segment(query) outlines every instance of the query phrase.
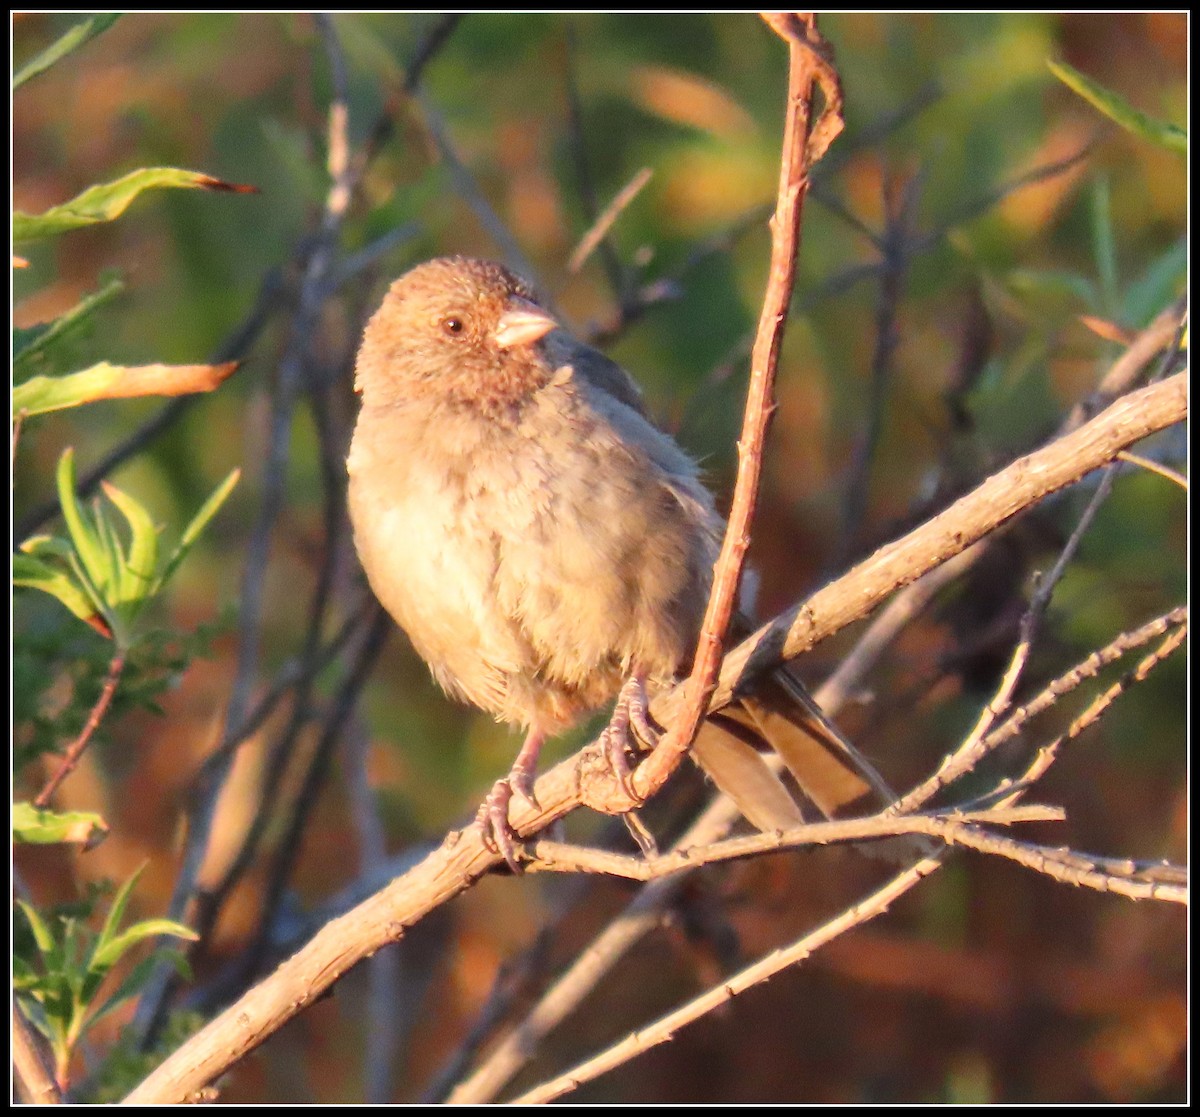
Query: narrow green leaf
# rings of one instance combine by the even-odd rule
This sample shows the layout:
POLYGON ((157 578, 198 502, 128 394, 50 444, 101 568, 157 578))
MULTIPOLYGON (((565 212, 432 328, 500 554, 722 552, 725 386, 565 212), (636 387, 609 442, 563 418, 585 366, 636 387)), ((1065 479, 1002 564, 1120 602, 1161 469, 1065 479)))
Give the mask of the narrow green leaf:
POLYGON ((175 396, 213 390, 238 367, 237 361, 220 364, 120 366, 101 362, 81 371, 60 377, 34 376, 14 388, 12 403, 14 419, 18 414, 31 415, 78 406, 100 400, 152 396, 175 396))
POLYGON ((102 481, 102 487, 105 494, 120 511, 129 524, 131 535, 130 548, 124 572, 128 575, 122 586, 122 599, 140 602, 145 600, 152 588, 158 560, 158 531, 149 513, 137 500, 110 483, 102 481))
POLYGON ((86 849, 92 848, 108 834, 108 826, 98 813, 77 811, 61 812, 37 808, 31 803, 24 801, 12 805, 12 828, 15 841, 34 844, 79 843, 86 849))
POLYGON ((204 503, 184 530, 178 546, 168 561, 154 588, 156 593, 172 576, 204 528, 215 515, 234 488, 240 478, 240 469, 234 469, 218 486, 204 503))
POLYGON ((67 447, 60 457, 56 474, 57 490, 65 522, 77 555, 93 586, 102 593, 106 583, 107 563, 105 551, 102 543, 86 520, 76 496, 73 448, 67 447))
POLYGON ((63 57, 86 43, 107 29, 120 18, 121 13, 97 13, 76 24, 54 43, 25 64, 12 79, 12 86, 14 90, 26 81, 49 68, 63 57))
POLYGON ((69 566, 78 584, 85 590, 93 605, 94 616, 86 619, 96 628, 95 617, 101 618, 108 631, 103 628, 99 629, 106 635, 112 635, 112 630, 114 615, 100 590, 93 584, 76 553, 72 553, 69 558, 69 566))
POLYGON ((169 935, 191 941, 199 940, 198 934, 182 924, 166 918, 157 918, 138 923, 115 937, 93 956, 92 963, 94 967, 110 968, 125 952, 138 943, 148 938, 160 935, 169 935))
POLYGON ((54 951, 56 944, 50 929, 35 908, 19 898, 15 901, 24 914, 33 934, 34 940, 40 953, 45 958, 54 951))
POLYGON ((50 349, 70 330, 80 325, 101 306, 112 299, 124 289, 124 283, 118 278, 113 277, 96 291, 86 296, 72 308, 50 321, 25 328, 13 328, 13 341, 14 377, 22 379, 36 358, 43 355, 50 349))
POLYGON ((14 988, 18 991, 27 991, 40 985, 43 979, 41 974, 34 970, 27 961, 15 953, 12 959, 12 972, 14 988))
POLYGON ((103 583, 98 585, 107 603, 114 608, 120 607, 125 601, 124 586, 126 579, 127 560, 122 542, 112 523, 106 515, 98 499, 92 502, 92 513, 96 534, 104 549, 106 577, 103 583))
MULTIPOLYGON (((115 936, 122 920, 134 887, 145 867, 145 862, 133 872, 128 880, 124 882, 114 897, 103 926, 96 941, 97 950, 107 945, 115 936)), ((93 962, 95 957, 95 951, 93 951, 93 962)))
POLYGON ((25 554, 14 554, 12 558, 12 585, 42 590, 54 597, 79 619, 88 622, 98 614, 92 598, 66 572, 54 569, 38 559, 25 554))
POLYGON ((256 187, 225 182, 203 173, 168 167, 140 168, 115 181, 90 187, 71 200, 36 216, 14 211, 12 215, 12 235, 14 242, 35 240, 118 218, 139 194, 150 189, 175 188, 207 189, 241 193, 256 192, 256 187))
POLYGON ((1072 90, 1122 127, 1136 135, 1182 155, 1187 154, 1187 132, 1177 125, 1150 117, 1135 108, 1119 94, 1099 84, 1089 77, 1065 63, 1048 60, 1047 64, 1052 73, 1072 90))
POLYGON ((105 393, 125 372, 124 367, 100 362, 84 370, 61 377, 35 376, 14 388, 12 394, 13 417, 22 413, 28 416, 75 407, 103 397, 105 393))

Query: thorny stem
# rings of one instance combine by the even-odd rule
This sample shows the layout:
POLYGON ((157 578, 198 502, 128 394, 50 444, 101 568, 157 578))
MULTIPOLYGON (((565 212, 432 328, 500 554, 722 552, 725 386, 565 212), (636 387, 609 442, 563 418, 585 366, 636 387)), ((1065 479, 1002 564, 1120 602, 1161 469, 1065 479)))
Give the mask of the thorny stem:
POLYGON ((125 650, 118 649, 111 660, 101 692, 81 732, 68 748, 59 766, 33 801, 37 808, 45 808, 59 786, 77 765, 93 734, 109 708, 126 661, 125 650))

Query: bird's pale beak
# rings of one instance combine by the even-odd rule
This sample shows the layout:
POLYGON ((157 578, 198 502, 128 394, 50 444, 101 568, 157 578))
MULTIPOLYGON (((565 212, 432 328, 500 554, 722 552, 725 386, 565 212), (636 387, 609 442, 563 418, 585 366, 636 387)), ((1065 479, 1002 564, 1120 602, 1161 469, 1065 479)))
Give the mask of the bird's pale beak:
POLYGON ((494 339, 499 348, 506 349, 533 343, 559 327, 559 323, 544 310, 528 300, 516 297, 510 299, 510 307, 501 317, 493 334, 494 339))

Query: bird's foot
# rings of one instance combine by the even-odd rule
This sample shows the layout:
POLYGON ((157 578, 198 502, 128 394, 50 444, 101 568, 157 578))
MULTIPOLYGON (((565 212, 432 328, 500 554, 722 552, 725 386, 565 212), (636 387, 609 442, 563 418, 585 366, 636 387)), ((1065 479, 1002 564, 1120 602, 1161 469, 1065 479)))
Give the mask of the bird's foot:
POLYGON ((659 729, 650 721, 644 674, 634 673, 623 685, 618 695, 612 716, 600 739, 603 751, 622 790, 632 799, 637 798, 628 779, 633 772, 629 754, 655 748, 661 735, 659 729))
POLYGON ((492 851, 501 855, 515 874, 523 871, 518 857, 520 841, 509 820, 509 806, 515 795, 536 811, 540 809, 534 790, 537 756, 545 737, 541 732, 530 731, 507 776, 495 782, 480 808, 476 820, 481 827, 485 845, 492 851))

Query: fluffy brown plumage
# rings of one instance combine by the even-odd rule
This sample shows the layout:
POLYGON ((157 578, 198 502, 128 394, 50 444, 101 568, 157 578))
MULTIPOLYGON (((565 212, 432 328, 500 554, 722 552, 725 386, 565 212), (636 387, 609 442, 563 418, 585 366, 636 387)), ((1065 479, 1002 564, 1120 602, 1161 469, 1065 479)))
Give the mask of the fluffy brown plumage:
MULTIPOLYGON (((708 596, 721 524, 693 460, 645 417, 637 387, 616 364, 573 338, 539 306, 528 284, 498 264, 458 257, 430 260, 395 281, 366 329, 355 368, 362 404, 349 455, 349 507, 358 552, 371 586, 447 691, 526 731, 526 740, 508 777, 498 782, 487 802, 493 836, 510 863, 516 864, 505 820, 512 792, 529 796, 541 741, 619 697, 617 719, 648 730, 641 712, 642 688, 664 685, 687 668, 708 596)), ((778 812, 757 820, 753 821, 780 825, 778 812)))

